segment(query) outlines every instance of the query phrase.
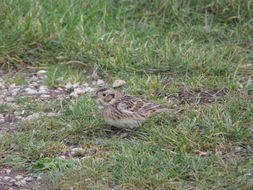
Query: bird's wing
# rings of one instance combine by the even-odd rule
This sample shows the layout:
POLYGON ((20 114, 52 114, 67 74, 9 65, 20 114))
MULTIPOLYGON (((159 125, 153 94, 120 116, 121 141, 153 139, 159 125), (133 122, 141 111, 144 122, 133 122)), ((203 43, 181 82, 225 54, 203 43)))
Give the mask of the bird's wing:
POLYGON ((135 97, 131 96, 123 96, 119 102, 117 108, 123 112, 128 113, 136 113, 144 115, 146 117, 153 113, 158 112, 162 112, 166 111, 166 108, 161 105, 153 103, 147 102, 147 101, 140 98, 135 97))

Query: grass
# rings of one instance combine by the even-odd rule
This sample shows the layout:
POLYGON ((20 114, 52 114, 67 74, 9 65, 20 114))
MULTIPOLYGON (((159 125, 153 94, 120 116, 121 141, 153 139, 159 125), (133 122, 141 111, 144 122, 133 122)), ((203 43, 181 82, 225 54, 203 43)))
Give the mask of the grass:
MULTIPOLYGON (((253 149, 253 104, 252 95, 253 85, 251 81, 253 73, 252 62, 253 34, 253 2, 249 0, 223 0, 203 1, 191 0, 169 1, 165 0, 153 1, 112 0, 106 1, 99 0, 77 1, 68 0, 56 1, 13 1, 1 0, 0 5, 0 68, 7 70, 31 68, 48 70, 48 78, 43 81, 48 87, 54 87, 71 82, 87 81, 86 77, 95 69, 110 85, 114 79, 124 79, 128 84, 121 91, 148 99, 183 111, 176 116, 163 114, 155 116, 137 130, 127 132, 130 138, 124 138, 114 131, 105 127, 105 123, 99 116, 94 102, 86 95, 70 102, 54 102, 47 104, 40 102, 25 104, 25 99, 16 100, 29 112, 35 112, 52 107, 60 111, 62 116, 52 117, 43 116, 39 120, 20 123, 15 133, 2 138, 0 144, 0 164, 12 167, 23 168, 29 172, 44 175, 42 183, 44 189, 64 189, 72 187, 76 189, 239 189, 252 189, 253 161, 252 153, 253 149), (72 147, 82 147, 85 152, 81 158, 74 158, 68 155, 72 147), (171 100, 166 102, 165 97, 171 100), (63 81, 57 79, 63 77, 63 81)), ((21 73, 12 79, 8 79, 8 83, 25 83, 25 79, 21 73)), ((7 111, 7 107, 1 105, 0 111, 7 111)))

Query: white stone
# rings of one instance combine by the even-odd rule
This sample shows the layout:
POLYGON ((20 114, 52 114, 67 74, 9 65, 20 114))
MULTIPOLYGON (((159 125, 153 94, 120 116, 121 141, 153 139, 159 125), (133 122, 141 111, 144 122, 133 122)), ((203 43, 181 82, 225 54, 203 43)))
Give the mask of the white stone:
POLYGON ((44 99, 48 99, 52 96, 47 94, 43 94, 39 96, 41 97, 40 98, 44 99))
POLYGON ((40 85, 36 82, 32 82, 30 86, 31 87, 38 87, 40 85))
POLYGON ((5 172, 7 175, 11 173, 11 169, 5 169, 5 172))
POLYGON ((89 84, 85 82, 81 84, 81 86, 86 87, 90 86, 89 85, 89 84))
POLYGON ((76 88, 80 86, 80 84, 78 83, 74 83, 73 86, 73 88, 76 88))
POLYGON ((4 89, 5 87, 5 86, 1 81, 0 83, 0 89, 4 89))
POLYGON ((49 89, 45 86, 43 86, 43 85, 39 87, 39 92, 40 94, 44 94, 48 93, 49 89))
POLYGON ((115 80, 113 84, 114 89, 115 88, 125 85, 127 83, 123 80, 115 80))
POLYGON ((50 112, 51 113, 47 113, 47 116, 51 117, 56 116, 60 116, 62 114, 58 113, 50 112))
POLYGON ((9 102, 14 102, 15 100, 15 98, 11 97, 6 97, 6 101, 9 102))
POLYGON ((21 175, 18 175, 14 178, 18 180, 25 178, 21 175))
POLYGON ((67 89, 69 89, 73 88, 73 85, 71 83, 67 83, 64 87, 67 89))
POLYGON ((8 176, 6 176, 2 179, 7 180, 11 180, 12 178, 8 176))
POLYGON ((15 88, 11 90, 11 92, 12 96, 16 96, 18 93, 20 89, 19 88, 15 88))
POLYGON ((17 181, 15 179, 11 179, 10 181, 11 183, 15 183, 17 181))
POLYGON ((27 88, 26 87, 25 92, 29 95, 37 94, 38 93, 37 90, 29 88, 27 88))
POLYGON ((88 87, 84 89, 86 92, 91 92, 95 91, 95 88, 88 87))
POLYGON ((25 118, 22 119, 24 120, 34 120, 39 118, 40 116, 40 114, 39 113, 35 113, 31 115, 30 115, 25 118))
POLYGON ((100 79, 98 79, 96 83, 98 86, 103 86, 104 85, 104 81, 100 79))
POLYGON ((30 182, 34 180, 34 178, 30 176, 31 177, 28 177, 24 178, 25 181, 30 182))
POLYGON ((9 89, 13 89, 16 88, 16 84, 11 84, 10 86, 9 84, 9 89))
POLYGON ((75 148, 71 149, 71 155, 74 156, 81 156, 85 154, 85 150, 82 148, 75 148))
POLYGON ((46 75, 47 71, 45 70, 40 70, 37 72, 37 76, 42 76, 46 75))

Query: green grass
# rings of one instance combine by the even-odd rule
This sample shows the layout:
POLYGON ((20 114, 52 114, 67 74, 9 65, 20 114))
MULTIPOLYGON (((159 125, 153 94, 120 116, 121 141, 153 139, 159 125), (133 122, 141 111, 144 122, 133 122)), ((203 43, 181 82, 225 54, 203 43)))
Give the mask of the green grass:
MULTIPOLYGON (((71 82, 90 81, 86 77, 95 69, 110 85, 114 79, 124 79, 128 84, 120 90, 126 93, 136 95, 172 108, 181 109, 180 115, 164 114, 155 116, 137 130, 127 131, 129 138, 122 138, 122 132, 106 128, 104 121, 100 118, 94 101, 87 94, 71 102, 33 103, 31 99, 26 105, 26 98, 16 100, 30 113, 42 111, 48 108, 60 110, 62 116, 52 117, 42 117, 38 120, 20 123, 15 133, 2 138, 0 142, 0 163, 12 167, 23 168, 30 172, 44 175, 42 185, 44 189, 61 189, 73 187, 75 189, 225 189, 252 189, 253 161, 253 102, 252 97, 253 85, 251 81, 253 74, 252 62, 253 36, 253 0, 207 0, 203 1, 191 0, 147 0, 135 1, 131 0, 113 1, 92 0, 82 1, 65 0, 57 1, 50 0, 46 1, 13 1, 1 0, 0 5, 0 69, 24 69, 28 66, 38 69, 45 69, 49 71, 44 83, 50 87, 55 87, 71 82), (83 157, 73 158, 68 154, 72 147, 82 147, 85 151, 83 157), (63 77, 64 81, 59 81, 58 77, 63 77), (170 101, 166 102, 165 97, 169 97, 170 101), (61 158, 64 154, 66 159, 61 158)), ((7 83, 25 83, 23 75, 18 75, 12 79, 8 79, 7 83)), ((5 111, 9 108, 1 105, 0 110, 5 111)))

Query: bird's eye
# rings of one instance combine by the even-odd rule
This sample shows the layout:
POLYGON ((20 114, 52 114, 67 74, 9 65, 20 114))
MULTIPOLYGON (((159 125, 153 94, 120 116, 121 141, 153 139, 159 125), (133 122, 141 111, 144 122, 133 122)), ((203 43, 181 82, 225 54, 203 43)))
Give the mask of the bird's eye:
POLYGON ((106 94, 104 93, 101 95, 106 96, 106 94))

